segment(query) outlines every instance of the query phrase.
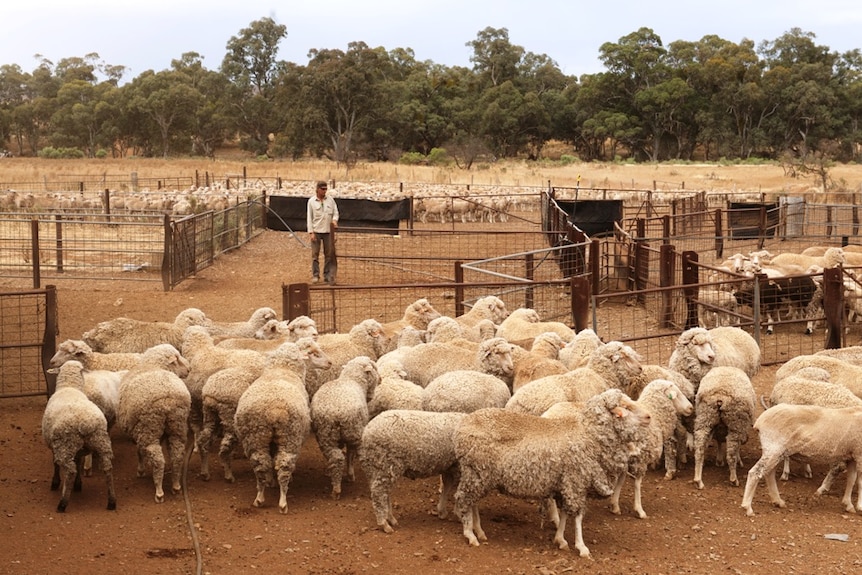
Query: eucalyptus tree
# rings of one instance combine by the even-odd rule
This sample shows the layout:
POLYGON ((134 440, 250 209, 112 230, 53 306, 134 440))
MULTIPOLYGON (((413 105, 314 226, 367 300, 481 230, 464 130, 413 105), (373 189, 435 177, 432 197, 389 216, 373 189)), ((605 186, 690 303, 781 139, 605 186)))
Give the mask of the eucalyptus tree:
POLYGON ((789 150, 804 157, 810 150, 815 150, 835 137, 837 126, 837 116, 833 113, 838 103, 835 67, 839 56, 826 47, 815 44, 815 34, 793 27, 789 32, 772 41, 764 41, 759 47, 765 66, 762 83, 766 97, 776 110, 776 114, 770 117, 767 125, 768 152, 775 157, 789 150))
POLYGON ((194 51, 183 54, 179 60, 172 60, 171 66, 172 70, 186 78, 191 89, 197 93, 192 111, 186 119, 187 128, 191 143, 191 154, 196 155, 203 155, 211 158, 215 156, 215 151, 230 135, 232 120, 229 115, 229 106, 227 95, 229 90, 228 79, 219 72, 208 70, 203 66, 203 57, 194 51))
POLYGON ((23 154, 23 128, 17 124, 15 117, 15 110, 27 102, 29 76, 17 65, 0 65, 0 143, 12 140, 17 144, 17 155, 23 154))
POLYGON ((229 81, 230 90, 228 96, 231 108, 231 116, 235 121, 235 128, 239 133, 241 147, 257 155, 267 154, 270 135, 278 131, 283 123, 275 104, 280 77, 286 72, 286 63, 277 59, 278 43, 287 36, 286 26, 277 23, 271 18, 263 18, 253 22, 228 41, 226 46, 227 52, 222 62, 221 71, 229 81))
POLYGON ((862 51, 855 49, 841 55, 836 67, 839 90, 838 95, 841 102, 839 106, 843 113, 841 138, 843 159, 857 162, 862 160, 862 51))
POLYGON ((100 148, 110 148, 111 144, 110 138, 111 130, 110 121, 113 115, 111 108, 111 92, 118 88, 111 82, 107 81, 96 84, 80 79, 76 79, 62 83, 56 98, 56 109, 52 117, 52 130, 49 141, 56 147, 77 147, 88 157, 92 159, 100 148))

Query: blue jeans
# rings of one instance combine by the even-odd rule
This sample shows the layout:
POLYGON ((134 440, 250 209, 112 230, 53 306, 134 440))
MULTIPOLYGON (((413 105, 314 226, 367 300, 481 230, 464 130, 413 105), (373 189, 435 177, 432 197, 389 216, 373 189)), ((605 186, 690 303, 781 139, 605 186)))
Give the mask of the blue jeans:
POLYGON ((311 240, 312 258, 312 276, 316 278, 320 278, 320 270, 319 257, 322 243, 324 255, 323 278, 327 283, 334 283, 336 278, 337 266, 335 255, 334 236, 330 233, 315 233, 315 239, 311 240))

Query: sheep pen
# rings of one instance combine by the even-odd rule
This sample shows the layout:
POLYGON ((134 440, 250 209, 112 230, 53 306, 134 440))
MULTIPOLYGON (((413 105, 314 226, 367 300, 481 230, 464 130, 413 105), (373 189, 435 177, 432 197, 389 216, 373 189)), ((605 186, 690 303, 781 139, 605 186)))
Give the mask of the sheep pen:
MULTIPOLYGON (((366 482, 360 477, 346 488, 341 500, 332 502, 324 462, 314 441, 305 441, 289 491, 290 513, 286 516, 254 510, 249 503, 255 482, 247 459, 235 459, 236 486, 217 481, 206 483, 189 476, 189 495, 203 548, 205 570, 219 573, 241 565, 272 569, 287 562, 303 572, 336 573, 350 563, 355 571, 433 572, 450 565, 473 571, 562 572, 584 566, 575 553, 556 550, 547 523, 540 533, 535 503, 489 495, 480 505, 486 523, 495 525, 493 545, 473 548, 464 544, 460 524, 452 517, 443 522, 433 514, 438 495, 438 478, 400 481, 396 487, 399 517, 409 518, 409 527, 388 535, 376 529, 366 482)), ((716 468, 707 460, 703 479, 712 488, 699 492, 691 488, 692 462, 680 470, 677 481, 664 482, 663 471, 649 471, 645 480, 651 527, 634 516, 613 516, 600 500, 591 502, 584 535, 597 564, 607 571, 638 571, 675 572, 694 568, 708 573, 731 568, 754 575, 773 574, 780 556, 782 570, 846 573, 860 557, 858 538, 860 518, 836 514, 841 494, 831 492, 829 505, 810 498, 826 471, 823 467, 813 480, 794 477, 780 489, 789 509, 805 514, 805 521, 787 521, 787 512, 773 513, 761 497, 757 516, 748 523, 739 507, 743 489, 726 485, 727 468, 716 468), (850 533, 850 543, 835 543, 822 535, 850 533), (789 542, 805 553, 786 553, 789 542)), ((83 514, 88 510, 104 513, 102 478, 84 478, 84 491, 74 494, 62 538, 58 538, 53 499, 44 470, 50 467, 50 454, 32 433, 44 407, 44 398, 5 400, 0 436, 5 466, 0 484, 5 520, 16 527, 15 545, 0 551, 0 558, 11 573, 49 572, 57 559, 71 556, 88 561, 120 561, 135 571, 192 572, 194 557, 182 500, 172 497, 156 509, 146 480, 135 479, 134 446, 115 431, 115 482, 121 500, 116 519, 83 514), (26 526, 27 537, 22 537, 16 526, 26 526)), ((283 234, 269 232, 236 253, 229 253, 187 285, 166 294, 143 285, 124 292, 90 283, 63 288, 60 323, 61 339, 76 338, 98 322, 121 315, 170 321, 187 306, 199 307, 220 321, 243 320, 263 304, 279 309, 280 283, 307 280, 307 254, 283 234)), ((775 369, 766 367, 753 378, 758 395, 770 391, 775 369)), ((758 441, 750 441, 741 449, 746 471, 759 455, 758 441)), ((631 501, 633 485, 627 481, 622 500, 631 501)))

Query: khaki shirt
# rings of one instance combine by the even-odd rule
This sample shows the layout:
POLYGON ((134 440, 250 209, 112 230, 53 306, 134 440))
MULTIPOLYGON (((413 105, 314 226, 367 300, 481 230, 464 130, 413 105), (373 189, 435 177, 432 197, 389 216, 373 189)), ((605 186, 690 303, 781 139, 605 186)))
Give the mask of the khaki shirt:
POLYGON ((307 206, 307 231, 318 233, 330 233, 332 222, 338 223, 339 215, 338 209, 335 201, 331 196, 326 195, 321 202, 316 196, 309 198, 307 206))

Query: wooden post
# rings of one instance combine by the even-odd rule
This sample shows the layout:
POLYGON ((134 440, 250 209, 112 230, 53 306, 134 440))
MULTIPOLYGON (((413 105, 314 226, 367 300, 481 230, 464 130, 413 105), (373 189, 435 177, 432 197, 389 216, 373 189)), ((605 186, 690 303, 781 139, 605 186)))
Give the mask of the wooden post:
POLYGON ((462 261, 456 261, 455 263, 454 276, 456 285, 455 290, 455 318, 464 314, 464 292, 463 283, 464 281, 463 276, 462 261))
POLYGON ((50 368, 50 361, 56 350, 56 339, 58 332, 58 311, 56 286, 52 285, 47 285, 45 295, 45 330, 43 334, 41 353, 41 360, 42 368, 46 381, 46 391, 49 398, 53 395, 56 385, 57 374, 53 374, 48 372, 50 368))
POLYGON ((662 217, 663 244, 669 244, 670 242, 671 233, 670 224, 671 220, 670 216, 666 215, 662 217))
MULTIPOLYGON (((534 279, 534 257, 532 253, 527 253, 525 256, 525 278, 532 282, 534 279)), ((529 284, 525 291, 525 300, 524 307, 531 309, 534 309, 534 289, 531 283, 529 284)))
POLYGON ((590 244, 589 261, 591 285, 591 293, 597 296, 600 292, 601 267, 600 264, 600 245, 598 239, 593 239, 590 244))
POLYGON ((39 289, 41 284, 40 256, 39 233, 39 223, 38 219, 34 218, 31 221, 31 259, 33 267, 32 272, 34 289, 39 289))
MULTIPOLYGON (((675 285, 674 247, 668 243, 660 246, 660 286, 666 288, 675 285)), ((662 303, 661 324, 662 328, 667 328, 671 327, 673 304, 672 291, 668 289, 662 291, 662 303)))
POLYGON ((572 324, 576 333, 589 327, 590 320, 591 282, 585 276, 574 276, 570 278, 572 324))
POLYGON ((843 347, 844 331, 843 323, 844 319, 843 282, 843 268, 840 266, 836 268, 828 268, 823 270, 823 303, 827 326, 824 349, 834 349, 843 347))
POLYGON ((308 283, 295 283, 287 285, 282 284, 282 299, 283 317, 289 321, 303 315, 310 317, 310 295, 308 283))
POLYGON ((170 216, 166 213, 163 218, 163 234, 164 238, 163 249, 163 256, 162 260, 161 273, 163 285, 163 291, 170 291, 172 287, 173 272, 173 229, 170 216))
POLYGON ((717 258, 722 258, 723 256, 724 239, 723 235, 722 212, 721 208, 717 208, 715 211, 715 249, 717 258))
POLYGON ((55 235, 56 257, 56 268, 58 272, 63 272, 64 265, 63 262, 63 235, 62 214, 55 214, 55 235))
POLYGON ((686 314, 685 329, 690 329, 699 325, 698 316, 698 312, 696 300, 698 296, 699 273, 698 260, 699 256, 697 252, 693 251, 684 251, 682 255, 683 259, 682 266, 682 282, 684 286, 684 292, 686 303, 686 314))

